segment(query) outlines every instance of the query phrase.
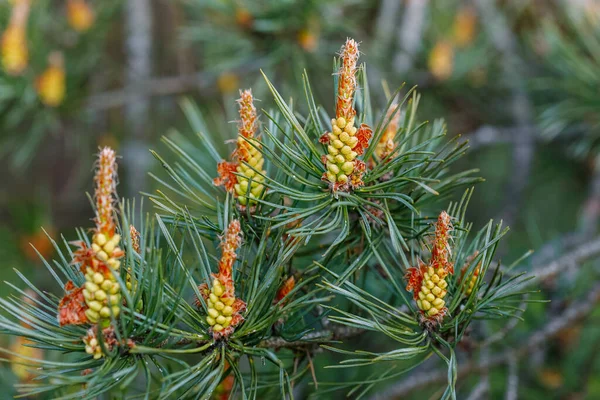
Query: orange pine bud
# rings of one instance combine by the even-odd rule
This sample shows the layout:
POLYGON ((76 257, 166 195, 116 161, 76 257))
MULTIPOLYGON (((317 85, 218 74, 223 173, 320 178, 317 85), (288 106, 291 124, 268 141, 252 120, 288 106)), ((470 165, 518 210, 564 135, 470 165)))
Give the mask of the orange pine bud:
POLYGON ((237 24, 241 27, 245 29, 251 29, 254 21, 254 18, 252 14, 246 9, 242 7, 236 9, 235 14, 235 20, 237 24))
POLYGON ((95 178, 96 187, 95 191, 96 207, 96 232, 107 235, 109 238, 114 236, 116 228, 113 214, 114 212, 114 203, 116 196, 116 188, 117 168, 115 151, 108 147, 104 147, 100 152, 95 178))
POLYGON ((235 91, 239 86, 239 78, 237 74, 230 72, 225 72, 218 76, 217 83, 218 87, 222 93, 231 93, 235 91))
POLYGON ((295 285, 295 279, 293 275, 283 282, 283 283, 278 290, 276 294, 275 301, 275 303, 278 303, 285 297, 294 289, 295 285))
POLYGON ((226 230, 221 244, 222 252, 222 256, 219 265, 219 272, 216 278, 220 280, 225 287, 226 293, 230 293, 232 298, 234 296, 234 292, 232 274, 233 265, 237 258, 237 250, 241 244, 242 240, 241 235, 241 228, 239 220, 232 220, 226 230))
POLYGON ((441 268, 447 271, 447 273, 453 273, 453 265, 450 261, 451 252, 449 243, 450 237, 450 231, 453 229, 451 223, 451 218, 444 210, 438 217, 435 229, 435 235, 431 253, 431 260, 430 264, 436 269, 441 268))
POLYGON ((248 89, 240 92, 240 99, 238 99, 240 120, 239 127, 239 134, 247 138, 253 138, 257 128, 257 112, 254 103, 253 95, 251 90, 248 89))
POLYGON ((22 236, 20 239, 20 246, 23 253, 29 260, 36 262, 39 260, 38 252, 42 257, 46 259, 50 257, 54 250, 54 247, 46 234, 47 231, 49 236, 54 236, 55 230, 51 227, 45 228, 46 232, 40 228, 32 234, 22 236))
POLYGON ((342 48, 341 53, 342 64, 338 73, 338 92, 336 108, 336 118, 343 118, 348 121, 354 117, 356 113, 353 107, 353 100, 357 84, 356 81, 357 63, 359 56, 358 43, 352 39, 348 39, 342 48))
POLYGON ((65 74, 63 57, 61 53, 55 52, 50 55, 48 68, 37 78, 36 85, 36 89, 41 100, 44 104, 50 107, 56 107, 61 104, 65 96, 65 74))
POLYGON ((452 75, 453 69, 454 48, 450 42, 443 40, 438 42, 430 52, 428 62, 429 69, 432 75, 437 79, 441 81, 448 79, 452 75))
POLYGON ((233 388, 234 384, 234 376, 231 374, 222 380, 222 381, 217 387, 214 392, 213 399, 218 400, 227 400, 231 398, 231 392, 233 388))
POLYGON ((297 38, 298 42, 303 49, 308 52, 313 52, 317 49, 318 43, 318 37, 315 33, 308 29, 303 29, 298 32, 297 38))
POLYGON ((67 7, 67 17, 69 25, 75 30, 79 32, 84 32, 90 29, 94 22, 95 18, 95 14, 93 10, 89 4, 87 4, 85 0, 68 0, 67 7))
POLYGON ((477 21, 477 15, 474 8, 469 6, 461 8, 458 12, 455 17, 453 28, 453 38, 456 45, 460 47, 465 47, 471 44, 475 38, 477 21))

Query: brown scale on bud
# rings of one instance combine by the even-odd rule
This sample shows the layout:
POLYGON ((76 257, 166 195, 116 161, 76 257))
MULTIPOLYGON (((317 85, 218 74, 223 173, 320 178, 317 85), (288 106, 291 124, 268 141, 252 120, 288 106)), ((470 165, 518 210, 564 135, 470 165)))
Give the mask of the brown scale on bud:
POLYGON ((68 281, 64 287, 66 294, 61 300, 58 307, 59 312, 58 319, 60 326, 69 325, 78 325, 88 323, 87 317, 85 313, 87 309, 87 305, 82 292, 84 288, 76 288, 72 281, 68 281))
MULTIPOLYGON (((240 314, 246 310, 246 303, 240 299, 235 297, 235 291, 234 282, 232 276, 233 265, 237 258, 237 250, 241 244, 241 228, 239 220, 233 220, 229 225, 222 240, 221 246, 222 250, 222 255, 219 265, 219 273, 212 275, 213 279, 211 286, 207 284, 203 284, 199 286, 199 290, 207 306, 207 311, 206 322, 211 326, 210 330, 215 340, 229 337, 234 331, 236 326, 240 324, 244 319, 240 314)), ((197 298, 196 305, 200 308, 201 302, 197 298)))
POLYGON ((242 207, 255 205, 265 192, 264 179, 265 171, 263 170, 264 159, 260 150, 261 146, 255 136, 258 126, 258 119, 251 90, 240 91, 239 108, 240 121, 238 127, 238 137, 236 141, 236 149, 232 155, 232 162, 224 161, 217 164, 218 177, 212 181, 217 186, 224 186, 226 190, 234 194, 242 207))
POLYGON ((434 237, 431 250, 431 257, 429 263, 420 262, 420 266, 411 268, 407 272, 406 276, 407 284, 407 290, 412 292, 423 319, 433 323, 440 323, 447 312, 446 304, 444 299, 447 294, 447 288, 448 284, 446 279, 448 275, 453 273, 454 268, 450 260, 451 255, 449 243, 452 227, 449 215, 444 211, 440 214, 436 224, 434 237))

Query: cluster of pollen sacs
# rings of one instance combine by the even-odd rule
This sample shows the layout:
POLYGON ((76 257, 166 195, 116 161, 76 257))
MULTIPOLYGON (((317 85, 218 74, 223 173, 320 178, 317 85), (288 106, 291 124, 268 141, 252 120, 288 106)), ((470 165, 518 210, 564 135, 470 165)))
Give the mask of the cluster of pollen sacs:
MULTIPOLYGON (((83 339, 84 344, 86 353, 92 355, 93 358, 97 360, 103 357, 104 353, 98 339, 96 335, 96 329, 93 327, 88 330, 86 335, 83 339)), ((110 351, 116 343, 115 335, 113 327, 109 327, 102 330, 102 334, 104 342, 104 346, 110 351)))
POLYGON ((221 332, 231 324, 234 311, 232 307, 236 299, 232 297, 224 297, 225 291, 224 285, 217 279, 214 279, 211 287, 209 296, 206 300, 207 310, 208 314, 206 318, 207 323, 211 326, 214 332, 221 332))
POLYGON ((326 166, 327 170, 327 179, 332 183, 347 183, 355 168, 355 160, 358 154, 353 149, 358 142, 358 138, 356 137, 357 129, 354 125, 354 118, 347 121, 342 116, 336 119, 332 119, 332 132, 328 133, 329 143, 327 148, 328 150, 326 166))
POLYGON ((477 281, 480 270, 478 266, 475 270, 469 279, 465 292, 466 296, 470 296, 472 292, 477 281))
POLYGON ((464 292, 466 296, 470 296, 477 282, 481 269, 481 262, 479 262, 475 268, 470 276, 466 275, 472 262, 478 255, 480 251, 475 251, 475 253, 468 257, 465 261, 464 265, 461 270, 460 282, 462 283, 467 278, 467 282, 464 287, 464 292))
POLYGON ((451 225, 450 220, 450 216, 444 211, 440 215, 436 224, 435 231, 435 235, 431 251, 431 258, 428 264, 421 262, 419 267, 408 269, 406 278, 408 282, 407 290, 412 291, 418 307, 425 319, 440 321, 447 312, 446 303, 444 299, 447 294, 448 283, 446 279, 448 275, 453 273, 453 265, 450 261, 450 250, 449 245, 451 225))
POLYGON ((29 0, 16 1, 13 7, 11 17, 8 25, 2 36, 1 44, 2 62, 3 67, 6 72, 11 75, 18 75, 22 73, 28 65, 29 57, 29 53, 27 43, 26 29, 30 6, 29 0))
POLYGON ((98 233, 93 237, 92 248, 95 253, 96 258, 110 268, 102 270, 89 267, 86 268, 85 278, 86 282, 83 292, 84 297, 89 308, 85 313, 91 323, 100 323, 101 326, 106 327, 110 324, 111 316, 116 319, 120 313, 120 306, 122 299, 120 286, 115 276, 119 273, 120 261, 117 259, 123 255, 123 251, 118 247, 120 240, 120 235, 116 234, 108 239, 104 233, 98 233))
POLYGON ((447 293, 447 283, 445 279, 448 273, 442 268, 436 270, 432 267, 428 267, 426 272, 424 272, 422 285, 418 293, 417 306, 429 317, 435 317, 445 306, 445 301, 443 300, 447 293))
POLYGON ((85 349, 86 353, 92 355, 94 359, 100 359, 104 355, 101 347, 96 336, 94 335, 89 335, 85 337, 84 336, 83 341, 85 345, 85 349))
POLYGON ((264 191, 264 177, 265 171, 262 169, 264 164, 264 158, 259 150, 260 144, 252 138, 248 139, 248 143, 243 137, 238 137, 237 141, 238 151, 237 149, 238 158, 241 162, 237 165, 236 170, 240 175, 237 176, 237 182, 234 186, 240 205, 254 205, 257 199, 259 199, 264 191), (260 174, 256 174, 255 170, 260 171, 260 174))

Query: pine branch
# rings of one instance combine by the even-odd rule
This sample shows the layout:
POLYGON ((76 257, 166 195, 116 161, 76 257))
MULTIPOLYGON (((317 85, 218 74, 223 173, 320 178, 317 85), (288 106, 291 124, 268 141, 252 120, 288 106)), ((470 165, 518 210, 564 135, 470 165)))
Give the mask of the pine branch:
MULTIPOLYGON (((175 95, 194 90, 202 90, 203 94, 213 94, 216 90, 216 83, 221 71, 203 71, 189 74, 166 77, 150 78, 140 81, 140 87, 136 89, 138 94, 142 94, 147 97, 175 95)), ((93 95, 88 98, 87 105, 87 109, 91 111, 107 110, 108 109, 121 107, 127 103, 132 89, 128 88, 123 88, 93 95)), ((268 65, 268 59, 260 58, 232 70, 233 73, 246 73, 256 71, 268 65)))
MULTIPOLYGON (((471 362, 460 367, 458 373, 460 377, 479 372, 486 368, 490 368, 505 364, 513 357, 519 358, 528 354, 531 350, 553 338, 564 329, 588 316, 600 301, 600 284, 597 284, 589 293, 586 299, 578 302, 565 310, 560 316, 556 317, 533 334, 519 347, 515 349, 511 348, 490 358, 487 363, 479 363, 471 362)), ((371 400, 379 399, 398 398, 419 389, 435 383, 443 383, 447 378, 447 369, 436 371, 426 372, 410 377, 389 387, 385 390, 372 396, 371 400)))
POLYGON ((260 347, 265 347, 277 349, 282 348, 300 348, 313 347, 325 343, 330 343, 334 341, 346 339, 353 337, 365 332, 366 331, 362 329, 344 326, 338 326, 331 328, 313 332, 303 336, 301 340, 293 341, 289 342, 280 337, 273 337, 265 340, 260 343, 260 347))
POLYGON ((469 146, 471 151, 480 147, 501 144, 514 144, 518 137, 524 134, 533 134, 536 132, 536 128, 528 126, 529 127, 514 126, 502 127, 485 125, 472 132, 464 135, 464 138, 469 141, 469 146))
POLYGON ((600 238, 597 238, 579 246, 573 250, 554 261, 546 265, 537 267, 531 270, 531 275, 536 277, 533 281, 539 281, 551 278, 559 273, 566 271, 569 269, 574 268, 579 264, 600 254, 600 238))
MULTIPOLYGON (((471 152, 481 147, 507 144, 514 145, 519 141, 520 136, 525 135, 531 135, 535 141, 541 144, 547 143, 548 140, 539 135, 540 128, 533 126, 520 126, 516 125, 508 126, 502 126, 484 125, 471 132, 463 134, 463 138, 469 142, 469 149, 471 152)), ((565 135, 554 139, 555 143, 568 141, 569 135, 565 135)), ((569 134, 575 134, 576 130, 570 130, 569 134)))
POLYGON ((479 344, 480 347, 485 348, 488 346, 501 340, 519 324, 520 319, 526 308, 527 302, 529 296, 525 294, 524 299, 518 306, 519 311, 515 315, 503 328, 487 338, 487 339, 479 344))

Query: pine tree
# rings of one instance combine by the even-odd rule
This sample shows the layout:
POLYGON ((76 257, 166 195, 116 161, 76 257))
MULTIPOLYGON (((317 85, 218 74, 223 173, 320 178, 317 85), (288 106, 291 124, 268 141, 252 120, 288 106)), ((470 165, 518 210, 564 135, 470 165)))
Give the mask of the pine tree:
POLYGON ((372 104, 364 64, 359 64, 358 42, 348 38, 334 66, 335 105, 317 106, 307 73, 303 75, 305 100, 286 102, 266 76, 274 107, 258 111, 250 90, 240 91, 238 135, 230 154, 219 154, 214 143, 221 135, 202 132, 202 118, 190 101, 182 103, 200 145, 194 148, 180 136, 164 139, 177 161, 173 163, 154 153, 165 169, 167 178, 157 178, 162 188, 150 197, 158 214, 141 216, 132 202, 117 198, 117 158, 110 148, 101 149, 96 167, 94 202, 95 224, 90 238, 85 229, 77 229, 77 242, 53 242, 59 258, 45 264, 63 294, 44 293, 19 273, 28 291, 12 287, 15 293, 1 299, 0 331, 22 338, 27 347, 41 350, 44 354, 4 350, 34 378, 17 386, 24 395, 47 393, 53 398, 93 398, 109 391, 154 398, 293 398, 293 387, 314 369, 312 360, 321 348, 346 355, 339 367, 358 368, 384 363, 391 365, 385 373, 356 382, 332 383, 325 390, 343 389, 357 395, 376 389, 378 382, 394 378, 435 354, 448 365, 448 381, 443 398, 456 398, 457 363, 456 350, 468 329, 482 320, 511 318, 519 309, 529 278, 512 274, 494 260, 495 250, 506 229, 492 221, 476 232, 464 217, 477 171, 454 171, 450 165, 464 154, 468 144, 446 139, 444 121, 420 122, 416 114, 420 97, 414 89, 397 89, 382 108, 372 104), (377 353, 346 347, 338 341, 368 332, 396 343, 392 351, 377 353))

